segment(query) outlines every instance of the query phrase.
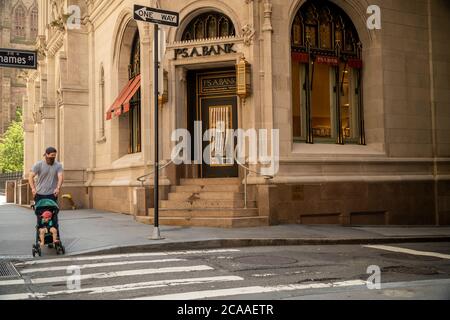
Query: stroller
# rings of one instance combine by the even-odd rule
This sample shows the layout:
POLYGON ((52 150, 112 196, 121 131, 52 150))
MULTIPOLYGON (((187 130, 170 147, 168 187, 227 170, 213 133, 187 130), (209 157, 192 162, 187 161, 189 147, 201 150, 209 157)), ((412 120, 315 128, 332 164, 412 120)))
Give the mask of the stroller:
POLYGON ((52 219, 54 226, 57 230, 57 237, 59 241, 53 245, 53 238, 51 233, 47 232, 44 237, 44 245, 48 245, 48 248, 52 249, 53 248, 55 249, 57 254, 65 254, 65 248, 62 244, 60 237, 60 230, 58 222, 58 218, 59 208, 56 202, 50 199, 42 199, 35 204, 34 207, 35 214, 37 218, 36 233, 36 238, 35 243, 32 247, 32 254, 34 258, 37 253, 40 257, 42 255, 41 248, 39 242, 39 220, 41 219, 41 215, 46 211, 49 211, 53 213, 52 219))

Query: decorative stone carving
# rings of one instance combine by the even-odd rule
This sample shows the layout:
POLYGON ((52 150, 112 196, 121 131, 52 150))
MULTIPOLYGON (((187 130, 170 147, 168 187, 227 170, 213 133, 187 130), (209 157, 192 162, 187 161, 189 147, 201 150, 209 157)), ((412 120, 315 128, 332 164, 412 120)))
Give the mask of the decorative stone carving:
POLYGON ((63 8, 63 1, 59 0, 51 0, 51 11, 52 21, 56 21, 61 20, 62 22, 63 8))
POLYGON ((251 25, 247 24, 242 28, 242 34, 244 38, 244 43, 246 46, 250 46, 254 37, 255 34, 255 30, 254 29, 251 25))
POLYGON ((34 123, 37 124, 41 123, 42 121, 43 116, 42 111, 40 108, 38 111, 32 113, 34 123))
POLYGON ((61 31, 65 31, 67 20, 70 16, 70 14, 64 13, 64 1, 62 0, 51 0, 51 14, 52 22, 50 23, 50 27, 54 28, 61 31))
POLYGON ((59 88, 56 92, 57 96, 56 97, 56 103, 59 108, 62 104, 63 106, 63 96, 61 88, 60 90, 59 88))
POLYGON ((23 81, 26 81, 29 75, 28 76, 29 72, 28 70, 19 70, 17 76, 17 78, 23 81))
POLYGON ((45 36, 39 36, 36 45, 36 49, 38 53, 38 59, 40 60, 44 59, 47 55, 47 46, 45 38, 45 36))
POLYGON ((49 119, 55 119, 55 109, 54 107, 46 106, 41 106, 40 110, 41 118, 42 120, 49 119))
POLYGON ((54 36, 52 40, 49 44, 47 48, 47 51, 50 56, 54 56, 63 45, 64 43, 64 33, 62 32, 57 32, 55 36, 54 36))
POLYGON ((272 24, 272 4, 270 0, 265 0, 264 3, 264 23, 263 30, 266 31, 273 31, 272 24))
POLYGON ((183 82, 181 83, 185 84, 187 80, 187 70, 183 69, 181 71, 180 69, 179 76, 179 82, 183 82))

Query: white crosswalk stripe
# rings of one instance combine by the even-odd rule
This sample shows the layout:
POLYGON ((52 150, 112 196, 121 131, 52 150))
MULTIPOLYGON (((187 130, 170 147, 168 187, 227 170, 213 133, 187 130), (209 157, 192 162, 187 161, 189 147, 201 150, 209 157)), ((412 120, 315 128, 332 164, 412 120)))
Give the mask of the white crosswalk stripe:
POLYGON ((216 277, 192 278, 183 279, 163 280, 135 283, 130 283, 122 285, 116 285, 73 290, 66 290, 43 293, 38 293, 30 294, 32 293, 6 295, 0 296, 0 300, 19 300, 33 298, 43 298, 53 296, 75 294, 81 293, 96 294, 112 293, 124 291, 129 291, 146 289, 162 287, 182 285, 186 285, 210 283, 218 282, 237 281, 244 280, 243 278, 236 276, 218 276, 216 277))
POLYGON ((353 280, 349 281, 332 283, 297 284, 273 286, 260 286, 242 287, 223 289, 216 290, 196 291, 172 294, 141 297, 127 300, 189 300, 230 296, 254 294, 289 291, 311 289, 316 289, 351 286, 365 285, 367 282, 360 280, 353 280))
MULTIPOLYGON (((81 281, 89 279, 102 279, 119 277, 132 276, 140 276, 144 275, 166 273, 187 272, 198 271, 213 270, 213 268, 205 265, 197 265, 199 266, 176 267, 159 268, 149 269, 145 269, 129 270, 113 272, 108 272, 89 274, 83 274, 79 276, 81 281)), ((35 279, 31 279, 31 284, 41 284, 59 282, 67 282, 67 280, 70 280, 68 276, 59 276, 57 277, 39 278, 35 279)))
POLYGON ((16 294, 0 295, 0 301, 11 300, 22 300, 29 299, 33 298, 33 294, 31 293, 19 293, 21 294, 16 294))
POLYGON ((18 279, 16 280, 1 280, 0 282, 0 286, 5 286, 18 285, 25 284, 25 281, 22 279, 18 279))
POLYGON ((444 259, 450 259, 450 255, 432 252, 421 251, 392 246, 380 245, 367 245, 363 247, 369 248, 388 251, 407 254, 421 256, 426 256, 444 259))
MULTIPOLYGON (((79 276, 79 280, 96 279, 102 279, 119 277, 132 276, 139 276, 153 274, 187 272, 200 271, 213 270, 213 268, 206 265, 198 265, 196 266, 168 267, 164 268, 141 269, 120 271, 114 272, 107 272, 88 274, 83 274, 79 276)), ((56 276, 58 277, 35 278, 30 280, 30 284, 42 284, 60 282, 66 282, 69 280, 69 276, 56 276)), ((0 286, 7 286, 23 284, 26 283, 21 279, 17 280, 6 280, 0 281, 0 286)))
MULTIPOLYGON (((105 263, 99 263, 89 264, 77 265, 76 267, 81 270, 82 269, 94 268, 107 267, 116 266, 129 265, 140 264, 163 263, 174 262, 187 261, 184 259, 160 259, 158 260, 141 260, 125 261, 105 263)), ((22 274, 27 274, 41 272, 47 272, 56 271, 67 270, 68 266, 58 266, 56 267, 52 267, 32 268, 21 271, 22 274)))
POLYGON ((50 259, 43 259, 39 260, 27 261, 22 263, 18 263, 17 266, 23 266, 54 263, 63 262, 89 261, 96 260, 121 259, 144 257, 166 256, 185 255, 210 254, 239 252, 241 250, 235 249, 215 249, 213 250, 189 250, 183 251, 161 252, 140 253, 126 254, 101 255, 91 256, 70 257, 50 259))

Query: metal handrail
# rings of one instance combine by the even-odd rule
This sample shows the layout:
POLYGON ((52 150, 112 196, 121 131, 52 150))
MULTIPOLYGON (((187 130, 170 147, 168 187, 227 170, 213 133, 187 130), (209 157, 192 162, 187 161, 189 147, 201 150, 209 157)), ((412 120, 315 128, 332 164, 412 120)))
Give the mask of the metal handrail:
POLYGON ((248 172, 250 172, 254 173, 259 176, 263 177, 267 180, 270 180, 274 178, 273 176, 265 175, 261 173, 251 169, 244 164, 241 163, 238 159, 236 155, 236 153, 234 153, 234 159, 238 165, 242 167, 245 171, 244 186, 244 209, 247 209, 248 195, 247 189, 248 181, 248 172))
MULTIPOLYGON (((144 183, 147 178, 148 177, 154 174, 155 170, 153 169, 150 173, 143 175, 137 178, 137 182, 138 181, 140 182, 142 187, 144 187, 144 183)), ((162 166, 159 166, 158 171, 160 171, 167 167, 168 166, 173 163, 173 160, 170 161, 162 166)))

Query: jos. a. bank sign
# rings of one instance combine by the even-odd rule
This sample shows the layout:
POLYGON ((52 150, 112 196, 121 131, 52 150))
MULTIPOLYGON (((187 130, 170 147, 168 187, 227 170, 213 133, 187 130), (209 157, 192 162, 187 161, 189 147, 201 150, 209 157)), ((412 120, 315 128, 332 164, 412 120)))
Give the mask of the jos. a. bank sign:
POLYGON ((217 45, 205 46, 189 48, 181 48, 175 49, 175 60, 182 58, 198 57, 205 56, 217 55, 235 53, 237 52, 234 49, 234 42, 229 44, 217 45))

